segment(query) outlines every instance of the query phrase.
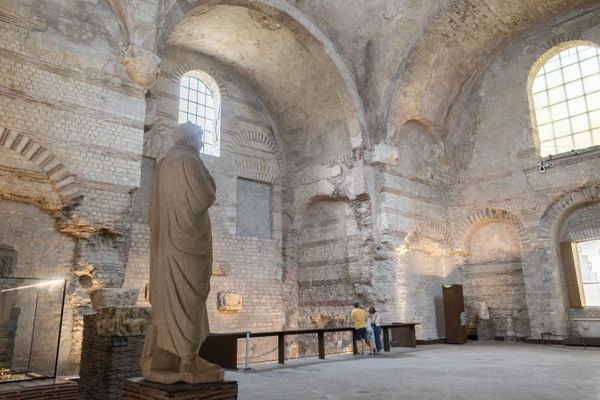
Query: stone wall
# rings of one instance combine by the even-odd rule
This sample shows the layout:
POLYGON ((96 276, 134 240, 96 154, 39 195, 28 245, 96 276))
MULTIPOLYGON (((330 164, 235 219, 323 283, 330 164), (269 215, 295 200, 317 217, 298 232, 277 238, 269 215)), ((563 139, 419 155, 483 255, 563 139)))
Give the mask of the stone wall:
POLYGON ((81 313, 87 306, 87 292, 92 285, 120 286, 122 282, 126 256, 127 220, 131 205, 131 191, 139 185, 145 103, 143 90, 128 81, 119 61, 120 27, 108 3, 73 2, 51 3, 25 0, 4 2, 0 7, 0 141, 2 145, 0 161, 0 185, 3 198, 34 205, 51 216, 41 221, 43 213, 33 208, 17 212, 3 202, 2 211, 8 213, 6 230, 16 240, 22 240, 17 269, 21 276, 65 278, 69 280, 69 299, 66 309, 64 343, 68 351, 69 362, 62 363, 64 374, 77 373, 82 325, 81 313))
MULTIPOLYGON (((73 239, 57 232, 53 219, 35 206, 6 200, 0 200, 0 218, 3 222, 0 226, 0 242, 15 249, 17 262, 10 276, 15 277, 50 279, 71 279, 70 270, 75 244, 73 239)), ((41 299, 36 329, 38 333, 34 340, 35 348, 31 348, 34 331, 34 317, 36 302, 35 289, 19 291, 19 295, 14 301, 15 306, 20 308, 14 353, 13 369, 25 369, 35 367, 45 373, 54 369, 55 353, 58 340, 56 336, 60 327, 60 318, 62 290, 58 297, 52 296, 52 301, 41 299), (35 358, 42 361, 31 365, 30 358, 32 350, 35 358), (44 310, 46 304, 49 308, 44 310)), ((63 322, 62 328, 63 334, 61 344, 62 349, 60 359, 61 365, 70 365, 69 359, 72 343, 71 333, 72 321, 67 315, 63 322)), ((47 292, 40 288, 41 295, 47 292)), ((69 305, 66 300, 67 311, 69 305)))
POLYGON ((436 339, 445 337, 442 302, 442 283, 458 283, 452 257, 452 240, 448 232, 447 195, 449 179, 445 163, 448 156, 442 141, 443 130, 439 127, 432 126, 418 120, 408 120, 399 129, 393 139, 394 148, 386 149, 382 146, 373 150, 372 161, 377 161, 379 176, 377 191, 378 212, 376 216, 381 237, 381 250, 377 257, 379 261, 375 270, 375 304, 381 309, 384 322, 408 321, 420 322, 416 329, 417 339, 436 339))
MULTIPOLYGON (((561 223, 558 234, 559 242, 570 241, 578 241, 595 240, 600 239, 600 201, 589 204, 584 203, 580 206, 566 212, 561 223)), ((600 309, 597 307, 587 307, 580 309, 569 307, 568 311, 569 317, 568 332, 573 335, 578 336, 597 336, 600 331, 600 309)))
POLYGON ((301 311, 299 325, 303 327, 321 327, 345 325, 349 323, 348 316, 354 301, 358 300, 355 295, 354 284, 359 284, 352 276, 352 266, 356 266, 360 261, 357 254, 358 248, 351 243, 357 239, 358 233, 351 208, 343 202, 332 200, 319 202, 310 206, 302 219, 301 232, 299 241, 298 262, 299 307, 301 311))
MULTIPOLYGON (((564 334, 569 323, 566 289, 558 248, 558 233, 562 223, 572 209, 596 200, 597 193, 595 187, 600 180, 600 160, 597 149, 589 153, 556 158, 545 172, 540 172, 532 130, 527 90, 528 78, 534 63, 548 50, 558 43, 572 39, 590 40, 596 43, 600 42, 600 28, 591 21, 592 12, 555 25, 553 29, 542 27, 516 40, 490 59, 464 90, 449 118, 449 135, 445 146, 455 154, 454 167, 459 172, 451 189, 450 214, 454 239, 460 252, 469 258, 470 254, 465 247, 473 231, 480 224, 503 220, 517 229, 521 248, 520 262, 522 267, 525 296, 519 278, 517 283, 518 258, 505 265, 511 272, 512 280, 507 282, 520 300, 512 306, 529 310, 530 332, 523 327, 521 334, 537 336, 545 330, 564 334)), ((573 232, 588 228, 589 222, 571 219, 567 224, 573 232)), ((481 239, 493 241, 494 232, 488 232, 481 239)), ((491 286, 484 295, 492 295, 497 288, 491 286)))
MULTIPOLYGON (((405 8, 390 0, 348 8, 340 2, 253 2, 229 2, 210 8, 204 1, 78 0, 69 1, 7 0, 0 5, 0 188, 1 244, 18 249, 15 275, 68 278, 63 361, 65 375, 77 372, 84 313, 88 308, 91 287, 140 287, 140 301, 144 303, 148 272, 148 195, 154 163, 172 146, 168 131, 177 124, 178 79, 189 70, 202 70, 214 78, 221 94, 221 157, 201 156, 218 183, 217 202, 210 211, 214 229, 215 262, 209 311, 213 331, 266 330, 303 325, 345 323, 349 305, 355 299, 379 309, 385 322, 416 320, 419 339, 443 338, 441 284, 464 282, 468 301, 495 296, 506 284, 515 290, 509 303, 529 312, 529 329, 523 316, 519 334, 565 331, 570 318, 591 318, 592 310, 568 310, 557 248, 561 231, 576 238, 594 228, 595 212, 565 220, 575 208, 598 200, 599 151, 556 159, 544 174, 539 173, 526 88, 531 65, 553 45, 568 40, 600 41, 594 0, 553 0, 499 2, 493 7, 462 1, 432 1, 405 8), (506 224, 521 251, 509 260, 472 255, 474 238, 483 243, 494 233, 485 224, 506 224), (237 196, 240 179, 265 186, 260 196, 237 196), (239 225, 238 214, 253 217, 252 210, 261 209, 259 233, 252 234, 252 218, 239 225), (243 304, 216 309, 225 292, 243 304), (476 277, 491 262, 495 273, 476 277)), ((255 350, 270 355, 273 343, 255 350)), ((482 251, 494 254, 497 249, 484 246, 482 251)))
POLYGON ((468 320, 473 320, 479 315, 483 302, 489 311, 490 324, 495 330, 495 336, 504 337, 508 331, 515 332, 512 336, 520 336, 525 337, 529 335, 529 316, 525 296, 525 287, 523 277, 521 261, 521 245, 517 230, 511 225, 496 222, 487 224, 474 231, 469 244, 470 254, 462 268, 463 272, 463 292, 468 320))

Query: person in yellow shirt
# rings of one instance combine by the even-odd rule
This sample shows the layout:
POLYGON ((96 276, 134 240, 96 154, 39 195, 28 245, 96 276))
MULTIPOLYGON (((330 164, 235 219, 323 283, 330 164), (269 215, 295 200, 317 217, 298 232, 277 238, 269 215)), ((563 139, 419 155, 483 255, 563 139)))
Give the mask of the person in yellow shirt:
POLYGON ((367 312, 360 306, 359 302, 354 302, 354 308, 351 313, 351 317, 353 322, 354 332, 354 341, 359 340, 361 346, 359 354, 364 354, 364 346, 367 339, 367 312))

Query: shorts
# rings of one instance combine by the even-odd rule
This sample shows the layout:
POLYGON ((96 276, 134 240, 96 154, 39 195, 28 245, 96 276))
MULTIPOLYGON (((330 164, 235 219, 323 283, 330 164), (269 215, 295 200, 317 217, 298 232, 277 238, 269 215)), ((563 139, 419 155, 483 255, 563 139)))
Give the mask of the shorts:
POLYGON ((367 340, 367 329, 365 328, 355 328, 354 332, 355 340, 367 340))

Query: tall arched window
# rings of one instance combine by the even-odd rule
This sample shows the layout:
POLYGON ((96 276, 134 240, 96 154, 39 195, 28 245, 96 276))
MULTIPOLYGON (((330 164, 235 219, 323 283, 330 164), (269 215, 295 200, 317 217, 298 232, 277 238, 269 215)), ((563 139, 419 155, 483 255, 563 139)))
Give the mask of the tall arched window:
POLYGON ((220 96, 217 83, 207 74, 201 71, 190 71, 183 76, 180 83, 179 108, 178 123, 183 123, 188 121, 201 126, 204 132, 204 144, 201 153, 219 157, 220 155, 219 125, 220 109, 220 96))
POLYGON ((557 46, 546 53, 533 67, 529 82, 533 128, 539 155, 545 157, 600 145, 600 49, 594 44, 577 41, 557 46))

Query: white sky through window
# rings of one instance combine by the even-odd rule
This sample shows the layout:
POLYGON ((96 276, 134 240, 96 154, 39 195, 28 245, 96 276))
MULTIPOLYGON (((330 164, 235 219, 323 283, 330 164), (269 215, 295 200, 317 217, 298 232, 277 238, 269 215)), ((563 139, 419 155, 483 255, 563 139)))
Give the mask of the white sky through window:
POLYGON ((218 116, 217 109, 218 105, 216 105, 212 90, 201 80, 191 75, 185 75, 181 80, 180 86, 179 101, 178 123, 184 123, 189 121, 202 127, 204 134, 204 145, 201 151, 202 153, 216 156, 220 155, 217 121, 218 116))
POLYGON ((596 306, 600 307, 600 239, 577 243, 577 245, 581 275, 583 286, 585 301, 585 306, 596 306))
POLYGON ((600 49, 592 46, 578 46, 565 49, 547 61, 534 78, 532 86, 532 94, 540 146, 540 156, 545 157, 551 155, 563 153, 592 146, 600 145, 600 49))

